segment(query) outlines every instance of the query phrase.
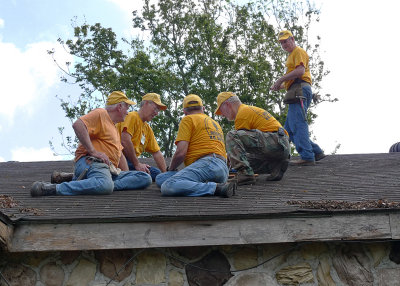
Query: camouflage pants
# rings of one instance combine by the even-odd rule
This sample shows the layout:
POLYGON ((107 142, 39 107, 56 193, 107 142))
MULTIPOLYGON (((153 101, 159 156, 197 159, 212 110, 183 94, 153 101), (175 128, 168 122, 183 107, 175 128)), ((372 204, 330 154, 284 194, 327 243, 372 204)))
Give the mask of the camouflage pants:
POLYGON ((290 150, 288 137, 284 133, 280 132, 270 133, 272 132, 265 132, 256 129, 252 130, 236 130, 228 132, 226 139, 226 146, 230 167, 235 169, 239 172, 249 175, 253 175, 255 173, 270 173, 271 169, 278 163, 289 158, 290 150))

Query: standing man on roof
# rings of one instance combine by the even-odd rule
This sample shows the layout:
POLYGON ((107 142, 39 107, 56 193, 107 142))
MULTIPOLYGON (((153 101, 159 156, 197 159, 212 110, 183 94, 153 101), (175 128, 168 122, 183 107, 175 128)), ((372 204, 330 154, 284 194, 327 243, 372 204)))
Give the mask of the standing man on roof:
POLYGON ((127 160, 128 164, 130 170, 142 171, 150 174, 154 182, 156 177, 156 176, 162 172, 166 172, 166 165, 164 157, 156 140, 152 129, 147 122, 149 122, 156 116, 157 116, 160 110, 166 110, 167 106, 162 103, 160 99, 160 95, 156 93, 148 93, 142 97, 142 99, 139 111, 130 112, 122 123, 117 123, 117 128, 121 136, 121 142, 124 148, 123 152, 127 160), (156 163, 158 168, 145 164, 139 162, 138 158, 142 152, 147 152, 151 153, 156 163))
POLYGON ((138 171, 128 171, 126 160, 122 152, 122 147, 119 134, 115 126, 116 123, 122 122, 128 113, 128 108, 135 103, 127 98, 125 94, 119 91, 114 91, 109 95, 105 108, 98 108, 81 117, 74 122, 73 127, 75 133, 79 140, 79 144, 75 154, 74 177, 72 181, 59 184, 53 184, 41 182, 34 182, 31 189, 31 196, 68 195, 99 195, 110 194, 114 191, 124 190, 143 189, 151 184, 151 177, 147 173, 138 171))
POLYGON ((183 105, 184 116, 180 123, 175 143, 177 147, 166 173, 158 175, 156 181, 157 185, 161 187, 161 194, 167 196, 197 196, 212 195, 224 197, 231 197, 234 193, 236 189, 236 182, 234 181, 227 183, 229 171, 226 162, 226 153, 223 133, 222 129, 218 123, 204 113, 204 107, 201 98, 194 94, 190 94, 184 98, 183 105), (176 170, 183 161, 186 167, 179 171, 176 170))
POLYGON ((315 165, 315 161, 319 161, 325 157, 323 150, 315 143, 310 140, 309 135, 309 130, 306 116, 308 107, 309 107, 313 96, 311 86, 312 81, 309 66, 309 57, 306 51, 296 45, 294 37, 290 31, 286 30, 279 33, 278 39, 283 49, 289 53, 286 63, 287 72, 272 85, 271 90, 276 91, 281 89, 285 89, 289 92, 286 94, 293 94, 297 95, 291 101, 286 97, 286 102, 289 106, 286 121, 283 127, 288 131, 290 140, 294 143, 297 151, 302 158, 292 163, 295 165, 315 165))
POLYGON ((229 161, 232 167, 238 171, 237 177, 238 185, 254 184, 256 181, 254 173, 270 173, 266 180, 273 181, 281 180, 288 167, 289 157, 290 152, 287 132, 282 127, 280 123, 268 112, 260 108, 243 104, 235 94, 231 92, 221 92, 217 97, 217 109, 214 114, 224 116, 230 121, 234 121, 235 130, 228 132, 226 139, 226 145, 229 161))

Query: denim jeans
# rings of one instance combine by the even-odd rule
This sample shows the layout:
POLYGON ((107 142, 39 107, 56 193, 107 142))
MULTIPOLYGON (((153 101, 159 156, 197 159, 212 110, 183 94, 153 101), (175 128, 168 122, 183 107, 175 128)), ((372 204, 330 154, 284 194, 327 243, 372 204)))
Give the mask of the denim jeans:
POLYGON ((62 183, 56 186, 57 191, 57 195, 101 195, 110 194, 114 191, 139 189, 143 189, 149 186, 152 182, 150 175, 144 172, 136 171, 123 171, 118 175, 111 175, 109 168, 105 163, 92 162, 88 163, 85 157, 81 157, 75 164, 74 177, 73 181, 62 183), (87 169, 86 175, 78 181, 75 179, 87 169))
MULTIPOLYGON (((150 166, 149 171, 150 171, 150 175, 152 179, 153 182, 155 182, 155 178, 161 173, 161 170, 155 167, 150 166)), ((136 170, 132 162, 127 159, 127 163, 128 163, 129 170, 136 170)))
MULTIPOLYGON (((297 151, 300 155, 303 160, 314 161, 315 155, 323 152, 321 148, 315 143, 310 140, 309 135, 309 130, 307 121, 305 120, 302 108, 301 103, 294 103, 289 105, 288 113, 284 127, 287 131, 289 135, 289 140, 293 142, 295 146, 297 151)), ((303 96, 306 98, 303 101, 305 115, 312 99, 312 95, 311 86, 306 85, 302 87, 303 92, 303 96)))
POLYGON ((158 175, 156 179, 156 184, 161 187, 161 193, 165 196, 196 196, 213 195, 216 189, 216 183, 224 183, 227 181, 229 172, 226 162, 213 156, 206 157, 200 158, 190 165, 179 171, 171 171, 158 175))

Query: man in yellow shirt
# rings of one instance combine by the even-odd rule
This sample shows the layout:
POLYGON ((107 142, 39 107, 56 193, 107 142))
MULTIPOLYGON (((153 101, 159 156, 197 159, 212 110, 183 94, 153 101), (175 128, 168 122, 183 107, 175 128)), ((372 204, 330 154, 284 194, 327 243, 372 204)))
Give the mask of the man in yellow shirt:
POLYGON ((123 152, 127 160, 130 171, 131 170, 143 171, 151 175, 153 181, 155 181, 155 177, 162 172, 166 172, 166 165, 164 157, 156 140, 153 131, 147 122, 149 122, 156 116, 157 116, 160 110, 164 110, 168 107, 162 103, 159 94, 155 93, 148 93, 142 97, 140 108, 137 112, 135 111, 128 113, 123 123, 117 123, 117 128, 121 136, 121 142, 124 148, 123 152), (156 163, 158 168, 145 164, 139 162, 138 158, 142 152, 147 152, 151 153, 156 163))
POLYGON ((212 195, 224 197, 231 197, 234 193, 236 189, 236 181, 227 182, 229 171, 226 162, 226 154, 223 131, 218 123, 204 113, 204 107, 201 98, 194 94, 190 94, 184 98, 183 105, 184 116, 180 123, 175 143, 177 147, 170 164, 168 171, 157 176, 156 181, 157 185, 161 187, 161 194, 167 196, 197 196, 212 195), (179 171, 176 170, 183 161, 186 167, 179 171))
POLYGON ((282 47, 282 49, 289 53, 286 63, 286 73, 275 82, 270 90, 276 91, 283 89, 296 91, 296 95, 302 93, 302 98, 295 102, 287 103, 289 106, 286 121, 284 125, 289 134, 290 139, 294 144, 301 159, 296 161, 290 164, 297 165, 315 165, 315 161, 319 161, 325 157, 323 150, 315 143, 310 140, 309 135, 309 130, 306 116, 307 110, 310 105, 313 96, 311 86, 312 81, 309 66, 309 57, 306 51, 296 45, 295 40, 291 32, 287 30, 279 33, 278 39, 282 47))
POLYGON ((290 150, 287 132, 282 127, 280 123, 268 112, 260 108, 243 104, 235 94, 231 92, 221 92, 217 97, 217 102, 218 106, 215 114, 224 116, 230 121, 234 121, 235 130, 227 133, 226 140, 226 146, 229 161, 232 167, 238 171, 238 185, 253 184, 256 182, 254 173, 270 173, 266 180, 273 181, 281 180, 288 166, 290 150))
POLYGON ((147 173, 138 171, 128 171, 128 167, 124 155, 121 153, 123 148, 115 124, 123 121, 128 112, 128 108, 135 103, 127 98, 125 94, 119 91, 114 91, 109 95, 105 108, 98 108, 91 111, 87 114, 77 119, 72 126, 79 140, 79 144, 75 153, 74 176, 72 181, 59 184, 53 184, 42 182, 34 182, 31 189, 31 196, 68 195, 99 195, 110 194, 114 191, 140 189, 145 188, 151 184, 151 177, 147 173), (115 167, 119 167, 122 171, 118 172, 115 167))

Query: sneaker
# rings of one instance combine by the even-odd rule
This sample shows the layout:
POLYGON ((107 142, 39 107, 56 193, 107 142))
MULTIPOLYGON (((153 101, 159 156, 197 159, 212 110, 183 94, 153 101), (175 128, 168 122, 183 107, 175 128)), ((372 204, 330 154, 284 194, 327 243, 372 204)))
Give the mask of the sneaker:
POLYGON ((322 153, 316 154, 315 157, 315 161, 319 161, 325 158, 326 156, 323 151, 322 153))
POLYGON ((267 178, 265 179, 268 181, 277 181, 281 180, 288 167, 289 163, 289 160, 284 160, 280 162, 278 162, 278 163, 267 178))
POLYGON ((73 175, 73 173, 69 173, 54 171, 51 176, 51 183, 54 184, 59 184, 63 182, 67 182, 72 181, 73 175))
POLYGON ((33 184, 30 191, 32 197, 43 196, 52 196, 56 195, 56 184, 53 184, 37 181, 33 183, 33 184))
POLYGON ((234 195, 235 195, 237 187, 237 182, 234 180, 230 181, 226 182, 228 183, 218 184, 217 183, 216 189, 214 193, 215 196, 225 197, 228 198, 233 196, 234 195))
POLYGON ((291 161, 289 164, 293 166, 313 166, 315 165, 315 161, 312 161, 300 159, 301 160, 291 161))
POLYGON ((251 175, 239 174, 237 176, 237 185, 245 185, 254 184, 256 183, 256 179, 255 175, 251 175))

